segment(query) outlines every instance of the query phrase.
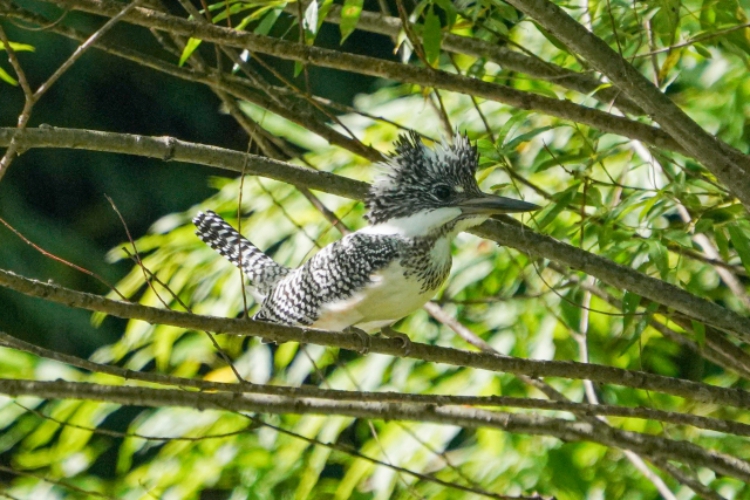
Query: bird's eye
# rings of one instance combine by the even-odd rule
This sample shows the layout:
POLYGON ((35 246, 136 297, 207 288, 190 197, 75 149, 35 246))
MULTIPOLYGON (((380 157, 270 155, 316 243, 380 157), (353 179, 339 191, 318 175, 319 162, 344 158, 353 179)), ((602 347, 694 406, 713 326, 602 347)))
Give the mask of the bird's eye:
POLYGON ((443 184, 439 184, 433 188, 433 193, 436 198, 441 201, 445 201, 449 199, 452 195, 452 191, 449 186, 443 184))

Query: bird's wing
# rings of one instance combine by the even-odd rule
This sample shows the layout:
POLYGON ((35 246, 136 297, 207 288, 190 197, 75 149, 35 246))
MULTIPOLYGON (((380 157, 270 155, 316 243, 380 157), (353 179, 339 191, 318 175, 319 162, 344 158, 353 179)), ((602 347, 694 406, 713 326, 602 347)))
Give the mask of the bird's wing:
MULTIPOLYGON (((372 282, 372 276, 399 257, 399 247, 398 240, 390 236, 353 233, 338 241, 327 246, 302 266, 281 280, 265 300, 255 319, 292 325, 311 326, 319 317, 324 305, 344 302, 351 298, 372 282)), ((341 322, 346 323, 343 316, 341 322)))

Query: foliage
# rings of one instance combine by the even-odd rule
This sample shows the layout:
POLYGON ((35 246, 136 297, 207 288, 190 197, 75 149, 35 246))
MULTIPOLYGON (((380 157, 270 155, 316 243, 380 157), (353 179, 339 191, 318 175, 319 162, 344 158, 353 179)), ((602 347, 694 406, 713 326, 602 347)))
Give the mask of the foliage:
MULTIPOLYGON (((682 499, 712 491, 723 498, 750 498, 743 476, 722 473, 705 462, 700 468, 656 452, 641 457, 661 479, 652 480, 623 448, 603 442, 608 432, 594 426, 597 437, 562 440, 547 432, 505 432, 422 421, 368 420, 342 414, 265 414, 167 406, 145 409, 114 403, 24 396, 0 400, 1 446, 13 470, 32 472, 3 479, 10 498, 83 498, 86 491, 118 498, 341 498, 465 498, 544 495, 559 498, 660 498, 666 488, 682 499), (116 465, 105 475, 98 468, 116 452, 116 465), (122 433, 104 433, 117 421, 122 433)), ((442 89, 438 80, 422 84, 378 82, 377 90, 363 86, 351 107, 316 98, 312 64, 298 56, 295 71, 248 48, 237 52, 228 44, 215 51, 198 37, 160 41, 172 49, 168 65, 213 88, 260 154, 369 183, 378 172, 370 161, 390 150, 402 126, 419 132, 430 142, 464 130, 481 152, 479 180, 484 189, 543 205, 539 212, 518 218, 529 229, 632 269, 631 280, 650 276, 746 317, 749 309, 750 222, 735 189, 681 148, 650 144, 586 123, 442 89), (224 87, 202 77, 214 56, 222 59, 224 87)), ((434 302, 471 333, 505 356, 598 364, 746 391, 748 382, 747 348, 740 340, 654 297, 647 297, 544 258, 463 233, 455 242, 453 270, 434 302)), ((100 348, 91 360, 134 370, 231 383, 237 379, 223 357, 250 383, 293 387, 311 385, 339 390, 477 396, 549 397, 553 389, 566 400, 631 408, 647 408, 749 424, 747 410, 612 384, 595 384, 577 377, 532 382, 531 377, 371 353, 365 356, 315 345, 281 344, 131 320, 117 343, 100 348)), ((252 175, 212 177, 213 197, 157 220, 148 234, 111 250, 110 261, 126 259, 137 249, 143 260, 116 284, 120 294, 141 304, 227 318, 252 314, 256 300, 244 292, 240 273, 195 237, 190 220, 197 210, 216 210, 282 264, 295 266, 342 234, 311 200, 320 202, 352 231, 365 224, 360 202, 252 175), (143 268, 155 273, 147 285, 143 268)), ((750 146, 745 126, 749 86, 745 77, 750 49, 747 7, 731 0, 640 3, 590 0, 563 7, 672 99, 705 130, 743 152, 750 146)), ((438 70, 607 112, 613 124, 627 89, 617 89, 543 25, 508 4, 493 0, 471 2, 423 1, 407 5, 398 0, 390 8, 412 24, 391 39, 405 65, 438 70), (527 63, 567 69, 597 82, 587 94, 566 85, 563 78, 533 76, 505 68, 491 48, 526 57, 527 63), (456 49, 449 33, 482 44, 479 50, 456 49), (601 97, 614 88, 617 101, 601 97)), ((338 23, 344 53, 376 25, 365 15, 376 6, 346 0, 340 8, 327 1, 306 5, 227 1, 206 5, 211 22, 310 47, 325 46, 323 23, 338 23)), ((668 420, 605 416, 608 427, 693 444, 700 450, 735 457, 740 472, 750 469, 746 431, 719 432, 668 420)), ((0 349, 5 378, 63 380, 103 384, 159 386, 79 369, 11 349, 0 349)), ((395 326, 417 342, 472 350, 450 324, 420 310, 395 326)), ((590 422, 592 413, 504 406, 502 411, 590 422)), ((20 3, 0 12, 28 21, 35 19, 20 3)), ((661 123, 646 114, 621 113, 642 124, 661 123)), ((189 11, 196 25, 209 22, 189 11)), ((373 74, 367 67, 348 69, 373 74)))

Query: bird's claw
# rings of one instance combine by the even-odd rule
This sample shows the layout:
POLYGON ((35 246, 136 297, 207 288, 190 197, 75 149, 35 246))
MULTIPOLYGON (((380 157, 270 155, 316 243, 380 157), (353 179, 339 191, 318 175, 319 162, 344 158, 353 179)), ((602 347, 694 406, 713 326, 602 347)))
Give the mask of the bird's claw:
POLYGON ((349 327, 344 330, 345 333, 349 333, 356 334, 359 338, 361 342, 361 347, 358 351, 360 355, 365 355, 369 353, 371 342, 371 338, 369 334, 362 330, 358 328, 354 327, 349 327))
POLYGON ((411 350, 412 343, 408 336, 402 333, 395 330, 388 326, 381 328, 381 334, 389 338, 392 338, 400 340, 402 344, 401 348, 404 356, 408 356, 411 350))

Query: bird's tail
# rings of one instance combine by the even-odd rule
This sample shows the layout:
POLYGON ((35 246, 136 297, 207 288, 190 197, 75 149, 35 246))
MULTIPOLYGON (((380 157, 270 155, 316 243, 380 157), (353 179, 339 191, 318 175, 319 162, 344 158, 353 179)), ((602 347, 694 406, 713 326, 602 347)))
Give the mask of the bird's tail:
POLYGON ((236 266, 242 269, 253 285, 257 290, 262 293, 268 290, 282 278, 290 272, 289 268, 280 265, 274 261, 232 227, 213 211, 199 212, 193 221, 196 227, 196 234, 206 243, 236 266))

